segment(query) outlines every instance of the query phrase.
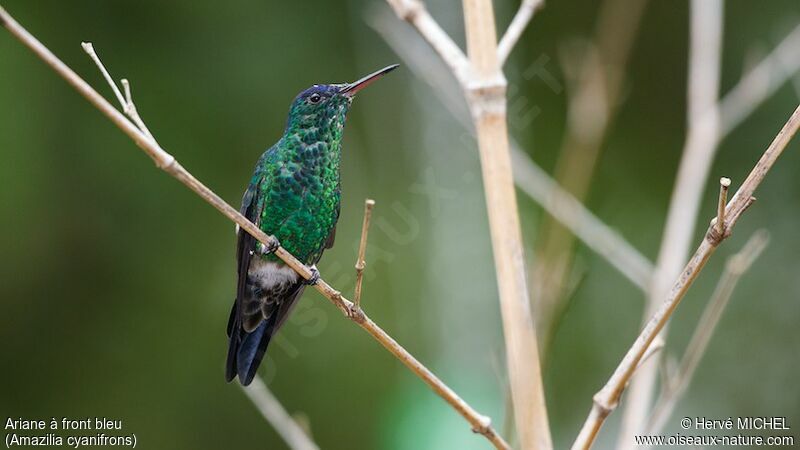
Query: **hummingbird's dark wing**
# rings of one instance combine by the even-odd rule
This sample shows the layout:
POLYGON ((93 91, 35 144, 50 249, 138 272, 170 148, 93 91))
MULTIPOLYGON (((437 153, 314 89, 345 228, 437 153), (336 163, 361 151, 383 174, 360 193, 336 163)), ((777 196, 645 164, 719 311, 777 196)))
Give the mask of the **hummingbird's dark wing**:
MULTIPOLYGON (((245 300, 248 296, 248 273, 253 256, 257 240, 245 230, 239 229, 237 241, 237 271, 238 275, 237 294, 230 315, 227 328, 227 334, 229 338, 229 347, 226 366, 226 380, 230 381, 239 373, 240 360, 246 360, 249 366, 257 358, 255 368, 263 355, 270 337, 265 336, 266 327, 262 326, 250 333, 246 332, 243 327, 245 300), (265 341, 261 350, 262 341, 265 341)), ((257 199, 262 178, 256 178, 248 187, 244 194, 240 211, 246 218, 258 226, 263 205, 257 199)), ((242 384, 248 384, 252 377, 246 383, 242 380, 242 384)))
MULTIPOLYGON (((330 234, 326 240, 324 248, 329 249, 333 247, 334 245, 336 234, 336 226, 334 226, 334 227, 330 234)), ((338 219, 338 213, 337 215, 337 221, 338 219)))
MULTIPOLYGON (((257 240, 248 233, 240 228, 237 243, 237 260, 238 272, 237 295, 229 317, 227 333, 229 338, 229 345, 226 368, 226 380, 230 381, 238 375, 241 384, 248 385, 254 377, 271 339, 288 317, 304 289, 306 283, 288 266, 264 259, 255 253, 257 240)), ((263 209, 267 200, 264 199, 262 189, 270 189, 268 175, 255 180, 248 188, 243 197, 241 213, 259 227, 263 209)), ((332 237, 325 241, 332 243, 332 237)))

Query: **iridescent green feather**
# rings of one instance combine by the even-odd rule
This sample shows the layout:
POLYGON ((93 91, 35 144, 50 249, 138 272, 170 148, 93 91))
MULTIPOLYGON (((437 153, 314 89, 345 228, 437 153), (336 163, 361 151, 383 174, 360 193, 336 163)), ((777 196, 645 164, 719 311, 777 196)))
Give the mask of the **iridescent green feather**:
MULTIPOLYGON (((332 87, 330 96, 325 97, 316 105, 308 102, 306 93, 301 93, 292 105, 285 132, 281 139, 261 157, 251 182, 258 187, 256 198, 257 210, 261 210, 259 225, 262 230, 277 237, 283 247, 306 264, 313 264, 318 261, 336 225, 340 208, 340 188, 339 169, 341 157, 341 143, 343 127, 351 99, 337 94, 332 87)), ((267 260, 281 262, 273 255, 268 255, 267 260)))

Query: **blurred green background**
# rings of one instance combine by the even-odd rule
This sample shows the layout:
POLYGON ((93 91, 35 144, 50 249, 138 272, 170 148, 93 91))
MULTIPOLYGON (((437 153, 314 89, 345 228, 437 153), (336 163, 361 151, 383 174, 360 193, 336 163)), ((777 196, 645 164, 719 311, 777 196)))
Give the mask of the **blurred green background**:
MULTIPOLYGON (((4 418, 107 417, 123 420, 125 431, 137 434, 140 448, 286 448, 236 385, 224 383, 225 329, 235 284, 233 224, 158 169, 121 133, 5 31, 0 36, 0 413, 4 418)), ((257 156, 281 135, 289 102, 297 92, 314 83, 349 81, 399 59, 367 23, 367 17, 388 12, 384 2, 171 1, 5 0, 2 5, 76 71, 112 100, 108 87, 78 44, 91 40, 115 78, 129 77, 138 109, 163 147, 228 202, 237 206, 257 156)), ((347 294, 351 292, 364 197, 377 199, 370 242, 364 304, 369 315, 476 408, 504 429, 506 386, 503 341, 476 149, 429 88, 403 67, 359 96, 349 116, 343 156, 343 206, 336 245, 319 264, 324 277, 347 294)), ((769 228, 773 242, 739 285, 687 395, 666 428, 677 433, 677 417, 786 416, 793 429, 800 429, 800 239, 800 144, 794 142, 757 193, 759 199, 702 274, 674 317, 667 351, 679 356, 720 274, 723 263, 757 228, 769 228)), ((323 449, 474 449, 490 447, 452 409, 316 292, 309 291, 271 348, 260 373, 288 410, 305 418, 323 449)), ((649 257, 655 259, 684 136, 688 14, 687 2, 649 2, 631 58, 624 101, 605 144, 587 206, 649 257)), ((583 276, 547 350, 544 370, 552 430, 557 449, 568 447, 588 412, 592 394, 603 384, 638 332, 644 302, 642 293, 597 255, 579 245, 576 259, 583 276)), ((532 120, 510 124, 510 132, 545 169, 553 169, 564 131, 567 91, 556 92, 540 79, 525 80, 519 73, 544 54, 549 72, 565 85, 558 55, 565 42, 592 34, 598 6, 590 0, 550 1, 525 34, 505 71, 516 93, 540 111, 532 120)), ((737 83, 746 61, 769 50, 800 20, 797 0, 726 3, 722 92, 737 83)), ((710 179, 724 174, 739 183, 797 104, 800 80, 784 86, 723 142, 710 179)), ((463 33, 460 4, 429 1, 431 12, 461 45, 463 33)), ((520 193, 524 235, 531 244, 541 217, 540 207, 520 193)), ((715 212, 716 187, 705 193, 696 241, 715 212)), ((601 434, 598 448, 612 447, 621 414, 615 413, 601 434)), ((500 1, 495 6, 502 31, 519 3, 500 1)))

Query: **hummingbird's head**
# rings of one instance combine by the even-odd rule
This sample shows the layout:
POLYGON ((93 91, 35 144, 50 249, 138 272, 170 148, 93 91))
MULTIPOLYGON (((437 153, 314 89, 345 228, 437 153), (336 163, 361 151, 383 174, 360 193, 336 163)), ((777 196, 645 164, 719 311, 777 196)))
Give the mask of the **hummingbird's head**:
POLYGON ((312 129, 318 132, 323 132, 329 130, 340 132, 353 99, 358 92, 387 73, 397 68, 397 63, 368 75, 352 83, 315 85, 301 92, 294 100, 291 106, 287 123, 287 132, 300 132, 312 129))

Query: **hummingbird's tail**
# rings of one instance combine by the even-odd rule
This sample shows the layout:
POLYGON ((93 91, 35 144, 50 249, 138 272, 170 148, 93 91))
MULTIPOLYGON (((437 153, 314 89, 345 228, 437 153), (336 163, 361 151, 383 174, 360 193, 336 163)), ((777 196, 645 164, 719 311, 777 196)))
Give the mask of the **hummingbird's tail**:
POLYGON ((236 304, 234 304, 228 329, 229 339, 229 346, 226 367, 226 379, 229 383, 238 375, 240 383, 245 386, 251 383, 263 358, 274 331, 274 318, 263 321, 256 329, 249 333, 245 331, 241 325, 236 323, 236 304))

